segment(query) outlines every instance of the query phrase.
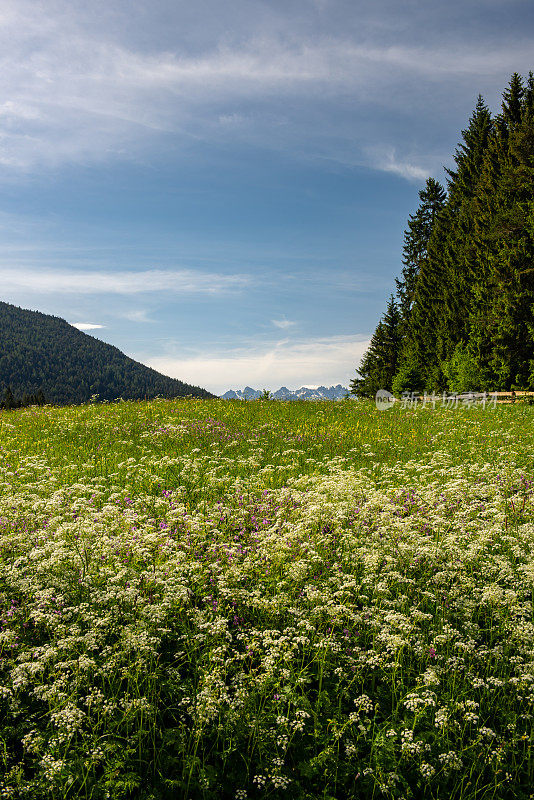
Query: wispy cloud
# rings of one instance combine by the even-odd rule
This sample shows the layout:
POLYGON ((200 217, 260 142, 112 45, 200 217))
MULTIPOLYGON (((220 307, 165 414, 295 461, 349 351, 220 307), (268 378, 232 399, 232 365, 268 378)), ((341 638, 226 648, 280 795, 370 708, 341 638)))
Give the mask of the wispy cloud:
POLYGON ((133 310, 124 312, 121 317, 135 323, 148 323, 153 321, 149 316, 147 311, 143 309, 139 310, 133 310))
POLYGON ((368 336, 356 335, 304 339, 297 341, 284 340, 274 344, 245 348, 238 348, 221 353, 203 353, 189 357, 153 357, 143 362, 163 373, 221 394, 228 389, 248 384, 272 390, 284 385, 295 388, 305 385, 327 385, 341 383, 345 386, 355 375, 355 371, 369 343, 368 336))
POLYGON ((175 295, 186 294, 197 294, 214 295, 242 290, 253 282, 250 276, 237 274, 229 275, 188 270, 157 270, 108 272, 100 271, 79 271, 16 269, 0 268, 0 282, 4 292, 23 290, 34 292, 89 294, 136 294, 164 291, 175 295))
POLYGON ((275 319, 271 320, 272 324, 276 327, 282 329, 287 329, 292 327, 296 325, 295 321, 288 320, 284 318, 285 319, 275 319))
MULTIPOLYGON (((171 133, 179 143, 234 136, 237 127, 241 135, 268 146, 274 130, 296 149, 304 129, 323 141, 316 154, 332 147, 326 139, 342 135, 355 146, 368 144, 357 120, 358 108, 389 108, 404 114, 408 106, 428 115, 441 108, 436 86, 450 85, 457 92, 483 90, 489 83, 531 63, 532 41, 517 39, 513 46, 505 40, 489 48, 484 40, 471 40, 469 47, 444 35, 440 43, 427 35, 425 45, 376 34, 380 13, 379 8, 365 22, 375 30, 374 40, 356 32, 355 11, 341 5, 348 24, 329 29, 320 15, 313 25, 302 25, 306 3, 292 13, 272 13, 269 26, 257 3, 244 24, 239 25, 240 3, 229 4, 236 14, 236 31, 232 42, 222 29, 195 49, 179 38, 174 47, 143 46, 119 32, 120 26, 104 18, 102 28, 81 4, 62 1, 52 4, 23 1, 8 3, 0 27, 2 89, 6 98, 0 106, 1 165, 16 169, 91 159, 136 157, 155 137, 171 133), (329 114, 314 115, 316 104, 349 97, 356 111, 335 134, 329 127, 329 114), (249 103, 254 113, 243 112, 242 103, 249 103), (300 102, 287 104, 289 96, 300 102)), ((388 169, 404 176, 420 178, 422 167, 391 162, 388 169)), ((115 21, 130 16, 130 8, 114 3, 115 21)), ((170 23, 178 27, 182 11, 177 7, 173 14, 166 9, 170 23)), ((395 17, 394 5, 388 5, 385 14, 395 17)))
POLYGON ((423 155, 415 156, 408 158, 399 157, 396 147, 383 145, 365 147, 365 151, 374 167, 382 171, 389 172, 409 180, 414 180, 419 183, 437 172, 447 158, 440 159, 435 156, 425 159, 423 155), (426 161, 426 165, 422 162, 426 161))
POLYGON ((84 322, 79 322, 75 323, 71 323, 73 327, 74 327, 82 331, 94 330, 99 329, 105 328, 105 326, 101 324, 90 323, 84 322))

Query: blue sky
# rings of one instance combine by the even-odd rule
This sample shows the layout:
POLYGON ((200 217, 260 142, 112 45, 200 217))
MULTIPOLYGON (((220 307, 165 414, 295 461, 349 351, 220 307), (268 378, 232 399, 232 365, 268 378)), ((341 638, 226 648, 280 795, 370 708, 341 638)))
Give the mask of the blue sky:
POLYGON ((534 6, 530 0, 391 1, 327 0, 186 0, 3 1, 0 5, 0 299, 62 317, 162 372, 220 393, 229 388, 345 384, 352 378, 399 273, 403 231, 427 175, 441 179, 480 92, 495 113, 511 73, 533 70, 534 6))

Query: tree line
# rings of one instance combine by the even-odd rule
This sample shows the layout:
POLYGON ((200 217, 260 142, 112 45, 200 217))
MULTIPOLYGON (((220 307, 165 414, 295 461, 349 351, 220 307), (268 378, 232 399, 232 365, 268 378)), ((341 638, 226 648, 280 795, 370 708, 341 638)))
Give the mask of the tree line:
POLYGON ((480 95, 454 155, 454 169, 447 169, 446 188, 430 177, 419 194, 420 206, 409 218, 404 237, 402 271, 359 367, 357 377, 350 383, 353 394, 373 397, 378 389, 386 389, 398 395, 406 391, 498 391, 534 389, 534 76, 531 72, 526 80, 515 72, 502 96, 501 114, 493 118, 480 95))
POLYGON ((35 405, 42 406, 46 404, 46 400, 42 390, 39 390, 33 394, 24 393, 21 397, 15 397, 10 386, 9 386, 4 389, 3 397, 0 401, 0 409, 5 410, 9 410, 31 406, 35 405))

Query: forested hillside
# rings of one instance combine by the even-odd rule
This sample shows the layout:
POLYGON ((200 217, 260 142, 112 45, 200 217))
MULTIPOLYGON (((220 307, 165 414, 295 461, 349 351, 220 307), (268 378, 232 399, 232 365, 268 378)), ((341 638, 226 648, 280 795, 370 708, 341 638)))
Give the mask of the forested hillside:
POLYGON ((534 77, 531 72, 526 80, 514 73, 502 97, 502 112, 494 119, 480 96, 454 155, 455 168, 447 171, 447 189, 430 177, 419 194, 421 204, 409 219, 404 242, 402 271, 384 314, 377 327, 351 387, 355 395, 372 396, 380 388, 399 393, 409 390, 448 391, 534 389, 534 77))
POLYGON ((202 389, 165 376, 131 359, 115 347, 100 341, 78 330, 60 318, 33 311, 24 310, 0 301, 0 395, 8 387, 15 398, 42 393, 46 402, 63 404, 84 402, 97 393, 100 399, 112 400, 117 398, 132 399, 185 396, 210 397, 210 393, 202 389))

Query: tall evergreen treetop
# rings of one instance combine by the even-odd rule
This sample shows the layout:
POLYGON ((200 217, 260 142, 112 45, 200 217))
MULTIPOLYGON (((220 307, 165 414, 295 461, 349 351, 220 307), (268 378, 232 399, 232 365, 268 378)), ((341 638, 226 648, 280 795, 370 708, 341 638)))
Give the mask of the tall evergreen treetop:
POLYGON ((525 86, 522 78, 518 73, 514 73, 507 88, 503 91, 502 110, 502 116, 508 127, 512 127, 520 122, 523 109, 523 101, 525 94, 525 86))
POLYGON ((483 98, 480 94, 467 128, 461 132, 463 141, 458 144, 454 155, 456 170, 445 169, 449 177, 448 184, 448 189, 451 200, 454 206, 472 196, 477 185, 484 156, 493 127, 493 123, 490 112, 484 102, 483 98))
POLYGON ((397 293, 401 315, 406 324, 408 323, 409 315, 412 304, 417 276, 422 262, 426 258, 429 239, 432 231, 437 213, 441 210, 446 198, 446 193, 440 183, 433 178, 428 178, 424 189, 419 191, 420 205, 416 213, 409 217, 407 229, 404 234, 402 279, 396 279, 397 293))

